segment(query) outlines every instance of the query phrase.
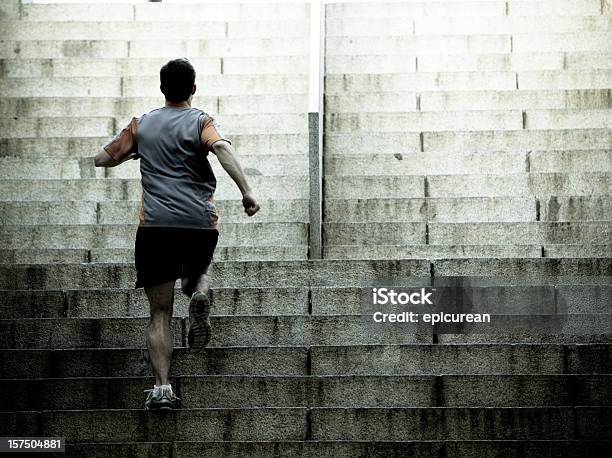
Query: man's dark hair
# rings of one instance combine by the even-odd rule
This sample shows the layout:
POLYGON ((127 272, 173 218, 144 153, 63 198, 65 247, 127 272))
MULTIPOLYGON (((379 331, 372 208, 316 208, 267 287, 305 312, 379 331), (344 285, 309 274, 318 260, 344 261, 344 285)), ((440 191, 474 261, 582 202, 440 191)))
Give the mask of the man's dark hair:
POLYGON ((168 62, 161 68, 160 73, 161 90, 167 100, 174 103, 178 103, 187 100, 192 93, 194 82, 195 84, 195 70, 191 64, 187 59, 175 59, 168 62))

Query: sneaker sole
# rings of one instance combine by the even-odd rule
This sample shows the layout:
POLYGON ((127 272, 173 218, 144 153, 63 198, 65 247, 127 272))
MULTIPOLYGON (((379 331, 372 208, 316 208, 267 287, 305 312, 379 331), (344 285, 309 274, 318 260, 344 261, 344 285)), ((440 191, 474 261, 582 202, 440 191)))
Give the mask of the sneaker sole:
POLYGON ((209 320, 210 308, 210 301, 207 295, 203 294, 199 294, 197 299, 193 299, 190 301, 189 312, 192 322, 188 334, 188 341, 189 347, 196 350, 200 350, 206 347, 210 341, 212 328, 209 320))
POLYGON ((152 403, 148 406, 145 406, 145 410, 172 410, 173 406, 171 401, 163 401, 165 402, 160 402, 152 403))

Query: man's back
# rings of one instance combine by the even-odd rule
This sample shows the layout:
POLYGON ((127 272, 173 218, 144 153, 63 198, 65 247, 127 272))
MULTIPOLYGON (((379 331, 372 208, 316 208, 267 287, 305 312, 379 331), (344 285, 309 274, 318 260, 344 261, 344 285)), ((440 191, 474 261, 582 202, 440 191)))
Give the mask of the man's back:
POLYGON ((228 140, 223 137, 213 119, 204 112, 195 108, 178 108, 166 106, 152 111, 132 121, 127 128, 106 146, 116 157, 131 153, 141 160, 140 166, 143 192, 139 221, 139 226, 164 227, 182 227, 206 229, 215 229, 217 225, 217 217, 213 197, 216 186, 216 180, 207 157, 213 143, 219 140, 228 140))

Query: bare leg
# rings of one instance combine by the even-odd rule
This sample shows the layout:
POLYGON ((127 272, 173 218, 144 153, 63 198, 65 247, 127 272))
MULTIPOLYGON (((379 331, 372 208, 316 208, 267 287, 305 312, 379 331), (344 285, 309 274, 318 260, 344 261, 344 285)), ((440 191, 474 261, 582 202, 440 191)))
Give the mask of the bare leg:
POLYGON ((207 295, 210 287, 210 276, 205 272, 199 276, 193 277, 182 277, 181 282, 182 292, 190 298, 195 291, 199 291, 207 295))
POLYGON ((144 288, 150 304, 150 321, 146 333, 147 344, 152 370, 156 380, 156 385, 168 384, 168 377, 173 349, 173 338, 170 326, 173 311, 174 289, 174 281, 144 288))

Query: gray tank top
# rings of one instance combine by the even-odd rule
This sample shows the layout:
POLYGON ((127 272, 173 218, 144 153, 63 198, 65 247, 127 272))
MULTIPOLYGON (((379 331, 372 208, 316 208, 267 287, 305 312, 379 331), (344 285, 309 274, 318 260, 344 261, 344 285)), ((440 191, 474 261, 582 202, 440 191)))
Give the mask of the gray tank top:
POLYGON ((207 157, 208 151, 202 143, 202 128, 205 123, 210 124, 211 118, 204 112, 195 108, 178 108, 164 107, 152 111, 137 119, 137 156, 140 160, 143 193, 140 215, 140 226, 177 227, 217 229, 218 220, 213 195, 216 188, 216 179, 207 157))

